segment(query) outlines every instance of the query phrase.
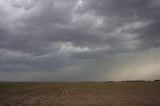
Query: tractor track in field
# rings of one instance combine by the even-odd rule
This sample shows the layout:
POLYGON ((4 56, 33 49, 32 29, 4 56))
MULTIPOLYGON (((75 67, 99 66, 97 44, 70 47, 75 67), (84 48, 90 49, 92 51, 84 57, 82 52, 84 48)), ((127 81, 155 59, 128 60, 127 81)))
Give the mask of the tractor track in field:
POLYGON ((50 92, 51 95, 58 96, 66 96, 81 95, 92 94, 93 95, 102 94, 106 94, 105 90, 98 90, 84 89, 79 89, 73 88, 75 89, 71 88, 53 88, 50 92))
POLYGON ((53 95, 58 96, 69 96, 73 95, 72 90, 68 88, 56 88, 58 89, 54 89, 52 93, 53 95))

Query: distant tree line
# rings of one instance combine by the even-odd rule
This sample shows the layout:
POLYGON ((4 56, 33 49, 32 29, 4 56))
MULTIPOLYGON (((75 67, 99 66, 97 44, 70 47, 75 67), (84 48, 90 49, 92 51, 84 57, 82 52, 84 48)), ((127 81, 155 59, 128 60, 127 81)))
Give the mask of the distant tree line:
POLYGON ((152 80, 154 81, 149 80, 151 81, 147 80, 149 81, 145 80, 132 80, 120 81, 106 81, 107 83, 116 82, 160 82, 160 80, 158 79, 156 80, 152 80))
POLYGON ((154 82, 160 82, 160 80, 154 80, 154 82))
POLYGON ((145 82, 145 80, 127 80, 125 81, 121 81, 124 82, 145 82))

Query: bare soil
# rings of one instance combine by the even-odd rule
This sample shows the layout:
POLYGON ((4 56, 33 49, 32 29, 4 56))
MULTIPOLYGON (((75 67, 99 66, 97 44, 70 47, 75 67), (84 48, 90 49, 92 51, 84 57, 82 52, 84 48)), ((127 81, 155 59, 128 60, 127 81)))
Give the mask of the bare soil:
POLYGON ((158 82, 105 82, 101 82, 91 83, 87 82, 75 83, 64 83, 61 82, 57 83, 0 83, 0 106, 160 106, 160 83, 158 82))

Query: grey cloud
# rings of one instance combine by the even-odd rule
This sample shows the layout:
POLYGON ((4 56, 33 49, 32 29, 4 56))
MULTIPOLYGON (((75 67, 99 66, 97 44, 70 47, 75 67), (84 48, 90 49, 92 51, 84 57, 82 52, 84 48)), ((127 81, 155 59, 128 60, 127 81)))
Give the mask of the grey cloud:
MULTIPOLYGON (((111 21, 111 25, 107 26, 110 27, 110 26, 112 27, 108 29, 111 31, 112 31, 117 27, 122 27, 124 24, 139 21, 148 22, 146 21, 151 21, 151 23, 150 24, 138 29, 136 28, 128 29, 124 30, 129 33, 136 34, 140 35, 139 36, 137 39, 141 41, 143 46, 143 48, 150 47, 155 47, 159 46, 159 37, 158 37, 160 33, 159 30, 159 24, 160 26, 159 19, 160 13, 159 11, 160 5, 158 1, 159 0, 143 0, 139 1, 131 0, 124 0, 120 2, 118 2, 115 0, 110 0, 98 2, 98 0, 95 0, 91 1, 87 1, 86 5, 84 7, 86 8, 82 11, 88 11, 93 12, 98 15, 103 16, 106 18, 106 24, 108 24, 107 19, 108 18, 113 18, 109 21, 111 21), (144 47, 145 46, 147 47, 144 47)), ((108 28, 106 27, 105 27, 106 29, 108 28)))
MULTIPOLYGON (((160 41, 159 35, 160 33, 159 29, 160 25, 159 19, 160 15, 160 2, 157 0, 125 0, 121 1, 113 0, 82 0, 80 5, 79 0, 33 0, 25 1, 21 0, 16 2, 2 0, 0 3, 0 71, 1 75, 5 75, 10 72, 24 76, 26 81, 28 77, 34 80, 45 79, 49 81, 54 80, 82 80, 82 76, 84 76, 83 80, 118 80, 130 78, 129 72, 129 68, 125 69, 123 67, 126 63, 133 68, 139 60, 131 61, 129 60, 141 56, 151 50, 154 52, 149 54, 153 59, 155 52, 158 59, 158 53, 160 41), (123 73, 119 78, 117 73, 123 73), (59 76, 59 78, 51 78, 54 76, 59 76), (29 75, 34 74, 33 77, 29 75), (120 61, 123 61, 122 65, 120 61), (24 75, 28 72, 28 75, 24 75)), ((156 71, 151 75, 145 74, 143 76, 143 70, 138 78, 142 77, 143 79, 156 78, 158 77, 153 74, 158 72, 156 71)), ((157 68, 153 68, 153 70, 158 70, 160 68, 156 65, 157 68)), ((16 76, 12 77, 12 80, 16 80, 16 76)), ((23 77, 21 77, 17 80, 23 80, 23 77)), ((0 80, 6 79, 3 76, 0 80)), ((142 62, 146 60, 143 57, 142 62)))

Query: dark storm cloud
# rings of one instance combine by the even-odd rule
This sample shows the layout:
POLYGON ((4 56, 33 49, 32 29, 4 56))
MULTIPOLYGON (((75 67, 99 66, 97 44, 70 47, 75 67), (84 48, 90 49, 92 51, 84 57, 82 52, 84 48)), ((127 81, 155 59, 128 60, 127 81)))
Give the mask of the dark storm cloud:
MULTIPOLYGON (((85 9, 81 11, 88 11, 93 12, 98 15, 103 16, 107 19, 108 18, 112 18, 109 23, 109 25, 112 24, 111 27, 113 28, 109 28, 110 31, 115 30, 116 27, 123 27, 124 24, 131 23, 137 22, 137 26, 133 27, 123 30, 124 31, 133 34, 137 34, 139 35, 137 39, 141 41, 142 45, 148 47, 152 47, 159 46, 159 37, 160 31, 159 33, 160 20, 159 22, 160 12, 159 10, 160 6, 160 2, 157 0, 139 0, 141 1, 135 0, 124 0, 120 2, 117 2, 117 0, 110 0, 98 2, 98 0, 94 0, 92 1, 88 1, 88 3, 86 3, 85 9), (144 22, 148 23, 148 24, 143 26, 144 22), (138 27, 138 24, 141 26, 142 23, 142 27, 140 27, 138 27)), ((108 24, 107 22, 106 20, 106 24, 108 24)))
MULTIPOLYGON (((158 57, 158 53, 160 44, 160 36, 159 38, 160 30, 160 23, 159 19, 160 15, 160 2, 157 0, 124 0, 120 1, 114 0, 43 0, 1 0, 0 3, 0 67, 1 79, 8 80, 1 76, 10 76, 10 72, 16 73, 9 80, 28 80, 27 77, 31 80, 78 80, 100 80, 106 80, 110 79, 121 80, 124 75, 125 79, 130 78, 129 72, 123 67, 127 63, 131 66, 137 66, 136 61, 144 60, 150 57, 145 57, 140 59, 135 57, 140 57, 144 54, 149 55, 153 58, 158 57), (121 73, 121 77, 117 77, 117 73, 121 73), (130 62, 130 59, 135 59, 137 60, 130 62), (17 75, 25 78, 21 77, 16 79, 17 75), (113 74, 113 79, 109 76, 113 74), (121 71, 117 71, 119 67, 121 71), (80 78, 75 76, 80 75, 80 78)), ((145 79, 154 78, 156 71, 151 72, 152 74, 141 74, 137 79, 141 77, 145 79)), ((157 65, 148 69, 155 70, 160 69, 157 65)), ((136 70, 141 69, 139 65, 136 70)), ((142 61, 142 66, 146 63, 142 61)), ((150 64, 154 63, 153 60, 150 64)), ((157 63, 160 63, 158 60, 157 63)), ((137 75, 136 71, 135 75, 137 75)))
POLYGON ((3 39, 6 35, 6 30, 2 28, 0 28, 0 34, 1 34, 0 39, 2 42, 3 39))

